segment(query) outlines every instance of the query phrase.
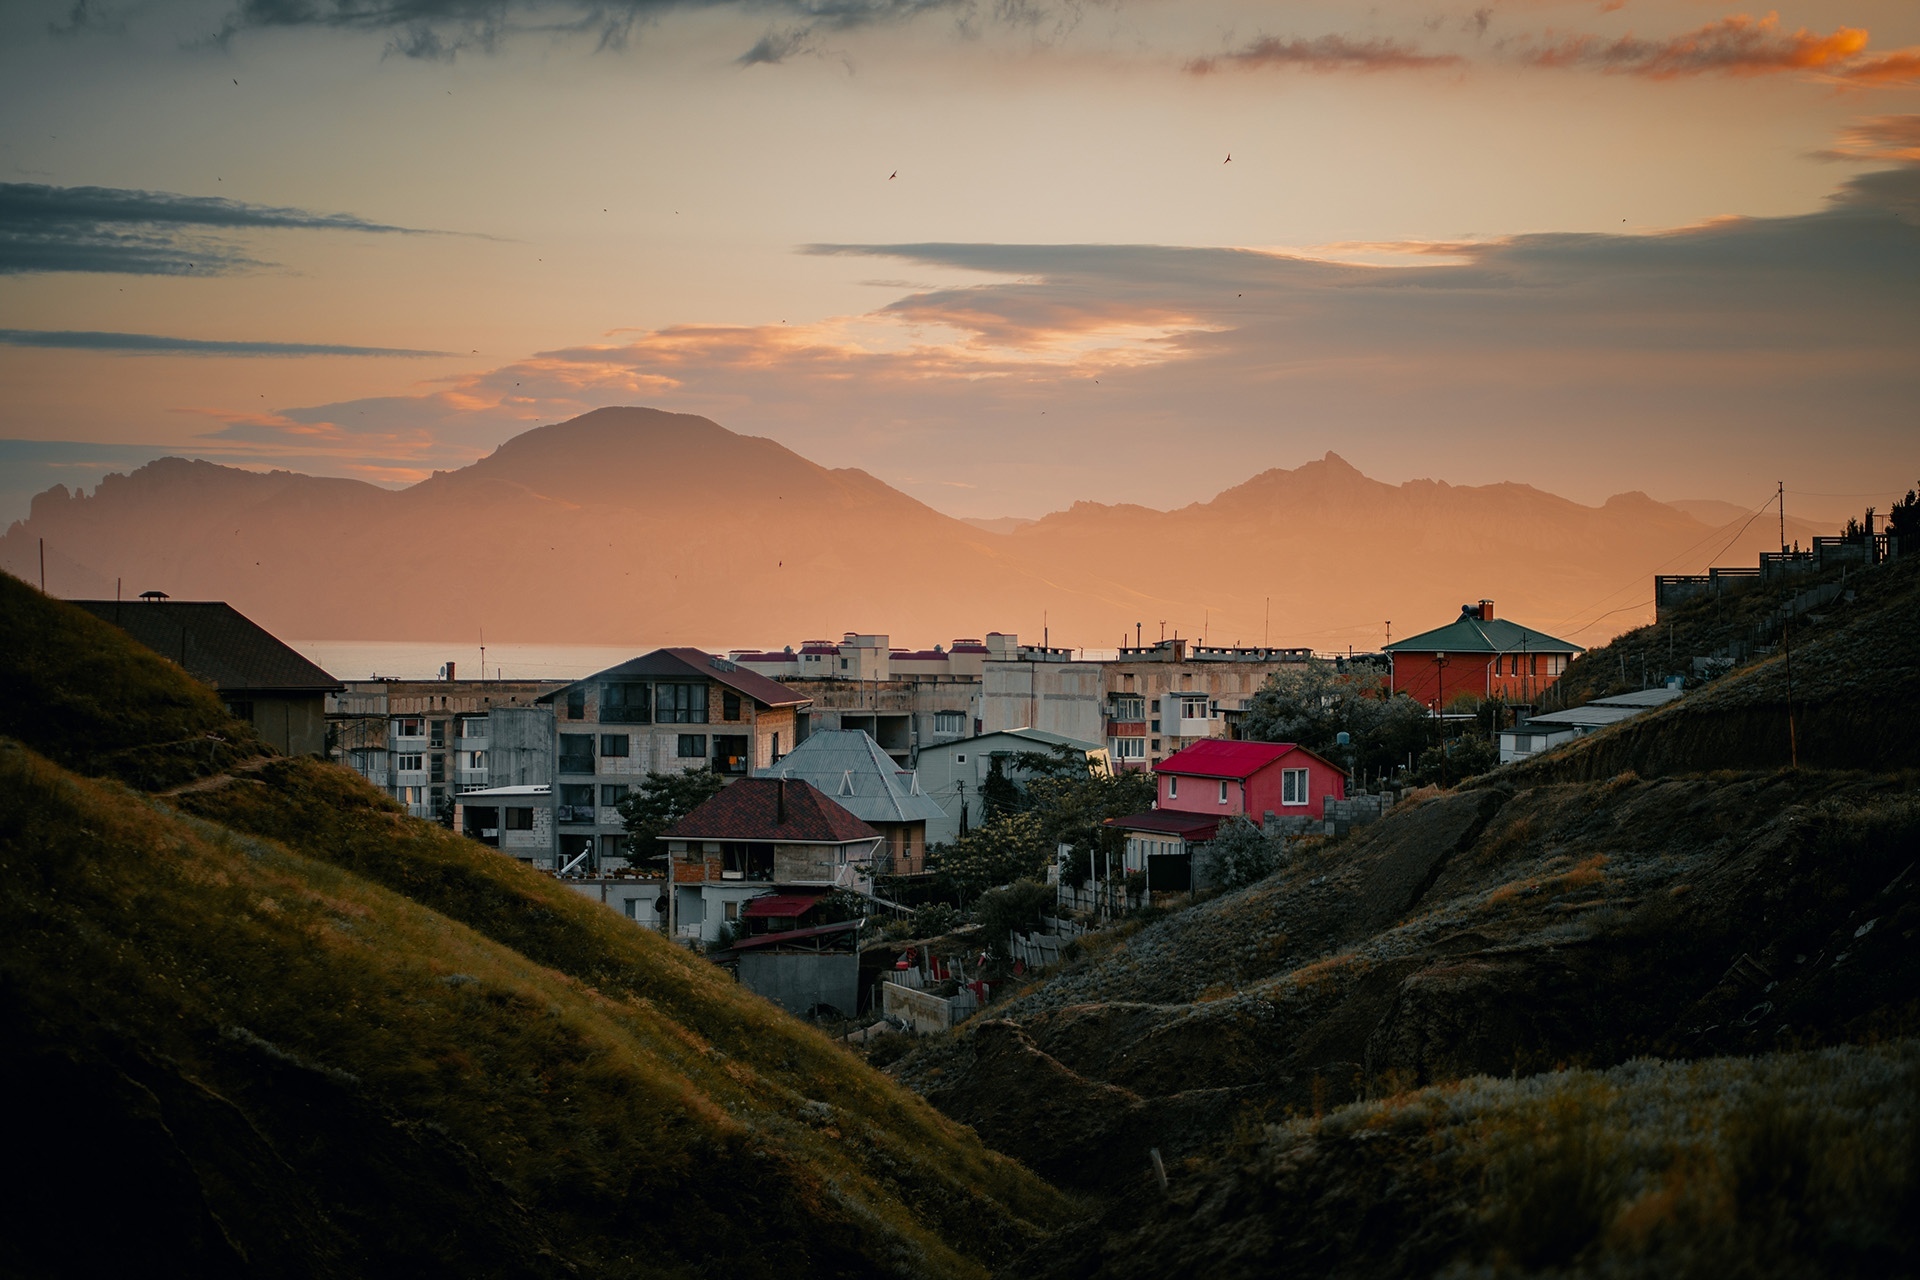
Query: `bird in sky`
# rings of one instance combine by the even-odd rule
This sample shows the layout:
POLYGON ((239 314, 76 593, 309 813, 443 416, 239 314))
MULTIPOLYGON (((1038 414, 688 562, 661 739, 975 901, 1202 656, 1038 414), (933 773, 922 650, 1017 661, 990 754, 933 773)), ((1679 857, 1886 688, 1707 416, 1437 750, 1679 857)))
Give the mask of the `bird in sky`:
POLYGON ((897 178, 897 170, 889 175, 889 182, 897 178))
POLYGON ((1232 158, 1230 152, 1226 157, 1223 163, 1231 163, 1232 158))

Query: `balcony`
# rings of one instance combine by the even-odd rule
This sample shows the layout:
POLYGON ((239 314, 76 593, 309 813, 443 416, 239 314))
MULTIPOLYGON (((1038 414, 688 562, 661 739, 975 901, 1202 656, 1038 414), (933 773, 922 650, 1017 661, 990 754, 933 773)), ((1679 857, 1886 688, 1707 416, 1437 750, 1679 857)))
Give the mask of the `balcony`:
POLYGON ((582 824, 591 825, 596 822, 597 814, 596 806, 590 805, 556 806, 555 812, 556 822, 563 824, 582 824))
POLYGON ((558 772, 565 774, 586 774, 590 775, 595 773, 595 761, 593 755, 561 755, 558 760, 558 772))

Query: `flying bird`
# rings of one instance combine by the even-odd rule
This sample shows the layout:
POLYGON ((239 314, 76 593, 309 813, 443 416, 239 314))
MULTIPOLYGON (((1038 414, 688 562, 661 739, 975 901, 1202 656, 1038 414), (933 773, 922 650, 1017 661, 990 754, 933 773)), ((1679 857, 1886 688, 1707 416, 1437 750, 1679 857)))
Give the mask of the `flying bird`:
POLYGON ((889 182, 897 178, 897 170, 889 175, 889 182))
POLYGON ((1230 152, 1226 157, 1223 163, 1231 163, 1232 158, 1230 152))

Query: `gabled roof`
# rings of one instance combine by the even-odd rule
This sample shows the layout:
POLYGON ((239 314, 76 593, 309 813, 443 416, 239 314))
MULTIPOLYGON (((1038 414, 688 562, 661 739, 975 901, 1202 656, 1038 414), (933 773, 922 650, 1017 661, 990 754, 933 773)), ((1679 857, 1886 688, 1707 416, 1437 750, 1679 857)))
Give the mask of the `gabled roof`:
POLYGON ((813 733, 771 771, 771 776, 805 780, 832 798, 834 802, 865 822, 897 823, 945 819, 944 811, 932 798, 919 791, 914 772, 900 766, 862 730, 826 730, 813 733))
POLYGON ((764 777, 737 779, 689 813, 665 833, 667 838, 725 841, 794 842, 840 844, 879 839, 879 833, 805 781, 764 777))
POLYGON ((1309 757, 1338 770, 1339 766, 1294 743, 1273 743, 1218 739, 1206 739, 1152 764, 1153 772, 1166 774, 1243 780, 1289 755, 1301 755, 1309 757))
POLYGON ((1383 646, 1385 652, 1432 652, 1494 655, 1519 652, 1575 655, 1584 651, 1581 647, 1503 618, 1484 620, 1464 614, 1450 624, 1383 646))
POLYGON ((962 749, 978 750, 992 738, 1014 738, 1021 742, 1020 750, 1042 750, 1056 746, 1065 746, 1085 753, 1104 752, 1105 748, 1099 744, 1076 739, 1055 733, 1024 727, 987 732, 973 737, 923 746, 920 753, 937 750, 962 749))
POLYGON ((766 677, 727 660, 691 647, 669 647, 655 650, 551 691, 535 701, 543 703, 553 702, 575 687, 624 678, 682 679, 691 678, 713 679, 769 708, 803 706, 812 700, 766 677))
POLYGON ((225 602, 136 601, 81 600, 70 602, 119 627, 146 647, 180 664, 192 677, 223 692, 327 692, 343 688, 342 683, 225 602))

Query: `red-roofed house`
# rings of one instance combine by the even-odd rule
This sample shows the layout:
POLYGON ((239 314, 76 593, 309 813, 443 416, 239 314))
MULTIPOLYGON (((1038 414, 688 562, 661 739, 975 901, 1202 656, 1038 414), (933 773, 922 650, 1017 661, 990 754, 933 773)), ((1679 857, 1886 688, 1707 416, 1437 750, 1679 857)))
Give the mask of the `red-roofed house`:
POLYGON ((688 813, 667 832, 671 912, 669 930, 678 936, 717 939, 721 926, 741 919, 742 904, 771 888, 823 891, 841 887, 871 893, 872 861, 884 837, 806 781, 781 778, 746 778, 736 781, 688 813))
POLYGON ((1212 840, 1222 819, 1238 814, 1264 826, 1268 817, 1322 820, 1326 799, 1345 799, 1345 774, 1338 766, 1297 744, 1206 739, 1153 764, 1160 788, 1154 811, 1109 820, 1106 825, 1125 835, 1125 865, 1128 872, 1148 870, 1154 887, 1186 888, 1192 847, 1212 840))

